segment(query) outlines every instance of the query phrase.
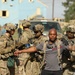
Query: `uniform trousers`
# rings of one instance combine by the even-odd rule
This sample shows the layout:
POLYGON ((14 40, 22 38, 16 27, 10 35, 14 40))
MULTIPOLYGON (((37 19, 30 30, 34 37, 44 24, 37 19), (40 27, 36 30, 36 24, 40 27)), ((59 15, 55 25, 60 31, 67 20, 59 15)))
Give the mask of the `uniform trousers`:
POLYGON ((42 69, 41 75, 62 75, 63 71, 62 73, 62 70, 55 71, 43 70, 42 69))

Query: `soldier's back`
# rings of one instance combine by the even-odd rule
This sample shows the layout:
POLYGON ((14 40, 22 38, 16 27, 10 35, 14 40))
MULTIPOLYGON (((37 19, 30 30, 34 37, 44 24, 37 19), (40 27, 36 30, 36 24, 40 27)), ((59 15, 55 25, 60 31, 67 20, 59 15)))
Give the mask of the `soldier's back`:
POLYGON ((0 74, 3 75, 7 75, 9 72, 7 65, 8 58, 11 56, 13 56, 12 48, 13 50, 15 47, 14 40, 11 39, 13 38, 10 38, 5 34, 1 36, 0 39, 0 53, 1 57, 0 62, 0 74))

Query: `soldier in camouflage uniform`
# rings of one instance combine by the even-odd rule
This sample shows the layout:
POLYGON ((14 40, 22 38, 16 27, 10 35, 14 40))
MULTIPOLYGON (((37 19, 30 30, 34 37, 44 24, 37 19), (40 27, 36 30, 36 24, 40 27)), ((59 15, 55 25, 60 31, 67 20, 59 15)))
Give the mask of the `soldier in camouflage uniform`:
MULTIPOLYGON (((68 60, 69 61, 65 63, 66 65, 65 71, 64 71, 63 75, 73 75, 73 74, 75 70, 75 52, 73 51, 69 51, 70 55, 70 56, 68 60)), ((75 43, 74 33, 75 31, 73 28, 68 28, 67 30, 67 34, 66 37, 67 35, 66 40, 68 45, 74 45, 75 43)), ((67 54, 68 54, 68 53, 67 52, 67 54)))
MULTIPOLYGON (((22 24, 23 26, 23 32, 19 40, 19 43, 18 43, 20 47, 19 50, 22 49, 26 48, 30 46, 30 41, 33 37, 33 33, 32 30, 29 29, 29 28, 31 25, 29 21, 24 20, 22 24)), ((26 69, 26 65, 30 57, 29 53, 23 53, 19 55, 19 59, 18 57, 20 63, 18 67, 19 71, 19 74, 18 75, 29 75, 29 71, 27 70, 26 69), (26 74, 26 73, 27 73, 28 74, 26 74)))
MULTIPOLYGON (((15 47, 15 44, 13 39, 12 36, 14 33, 15 32, 15 26, 12 24, 11 23, 7 23, 7 27, 6 27, 6 33, 0 37, 0 75, 9 75, 9 74, 12 75, 12 74, 10 74, 7 66, 7 62, 9 57, 13 56, 13 51, 15 47)), ((13 75, 15 75, 13 74, 13 75)))
MULTIPOLYGON (((56 39, 57 37, 56 37, 57 36, 57 33, 55 29, 52 29, 49 31, 49 42, 45 45, 46 51, 47 53, 46 53, 46 58, 45 57, 46 65, 45 65, 45 69, 43 70, 41 75, 62 75, 62 66, 61 66, 61 62, 59 62, 60 61, 60 59, 62 52, 66 48, 72 51, 72 50, 75 50, 75 46, 67 46, 67 47, 63 45, 63 43, 60 41, 58 42, 58 40, 56 39), (55 43, 53 44, 53 47, 52 47, 52 42, 55 43), (59 51, 59 49, 62 49, 59 51), (60 56, 59 56, 59 53, 60 53, 60 56), (59 44, 61 44, 60 46, 59 44), (56 46, 54 46, 55 44, 56 46), (52 48, 52 51, 51 48, 52 48), (51 42, 51 41, 53 41, 51 42), (53 48, 53 47, 55 47, 53 48), (54 39, 55 38, 55 39, 54 39), (54 41, 55 41, 55 42, 54 41), (49 43, 49 44, 48 44, 49 43), (58 49, 58 50, 57 49, 58 49), (59 52, 59 53, 58 53, 59 52), (61 52, 61 53, 60 52, 61 52)), ((30 53, 30 52, 35 52, 38 51, 38 48, 39 50, 45 50, 43 48, 44 47, 44 43, 41 43, 35 47, 35 46, 31 47, 32 48, 24 49, 20 51, 16 51, 16 52, 14 52, 14 55, 17 55, 22 53, 30 53)))
POLYGON ((44 42, 49 39, 48 38, 48 37, 44 35, 43 36, 44 26, 40 24, 38 24, 34 26, 33 29, 35 36, 33 40, 32 41, 35 46, 38 44, 40 44, 40 42, 44 42))
MULTIPOLYGON (((30 61, 31 63, 31 68, 30 66, 31 70, 31 71, 30 75, 39 75, 41 71, 40 70, 41 66, 41 62, 43 58, 43 54, 41 54, 41 52, 36 53, 38 52, 33 52, 35 53, 31 53, 31 62, 29 59, 28 65, 30 61)), ((32 40, 32 44, 35 46, 38 44, 42 43, 40 42, 44 42, 49 39, 44 35, 43 36, 44 26, 40 24, 38 24, 33 27, 34 35, 35 36, 32 40)))

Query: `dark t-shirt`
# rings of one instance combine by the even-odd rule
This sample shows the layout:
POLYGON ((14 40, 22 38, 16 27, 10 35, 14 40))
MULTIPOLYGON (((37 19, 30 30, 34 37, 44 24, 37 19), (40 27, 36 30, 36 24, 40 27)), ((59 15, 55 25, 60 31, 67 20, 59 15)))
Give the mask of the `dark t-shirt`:
MULTIPOLYGON (((62 68, 59 64, 58 57, 57 59, 58 54, 57 45, 55 43, 51 44, 47 43, 46 46, 46 53, 45 57, 46 55, 45 59, 46 63, 45 68, 45 70, 56 71, 62 69, 62 68)), ((65 48, 68 48, 65 46, 64 45, 62 42, 60 45, 60 53, 62 57, 62 53, 65 48)), ((35 47, 39 50, 43 50, 44 43, 41 43, 35 47)))

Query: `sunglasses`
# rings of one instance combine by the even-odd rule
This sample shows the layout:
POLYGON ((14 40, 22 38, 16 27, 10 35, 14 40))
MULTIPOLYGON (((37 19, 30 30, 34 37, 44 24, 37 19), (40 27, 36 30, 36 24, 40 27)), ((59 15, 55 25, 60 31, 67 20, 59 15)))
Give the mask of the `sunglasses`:
POLYGON ((38 31, 34 31, 34 33, 38 33, 38 31))

